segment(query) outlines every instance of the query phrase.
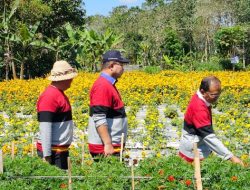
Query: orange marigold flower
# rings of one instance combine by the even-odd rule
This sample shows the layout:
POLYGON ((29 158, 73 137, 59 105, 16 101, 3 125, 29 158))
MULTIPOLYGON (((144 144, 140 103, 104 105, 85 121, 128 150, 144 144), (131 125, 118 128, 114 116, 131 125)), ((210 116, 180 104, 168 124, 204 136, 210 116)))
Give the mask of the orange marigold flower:
POLYGON ((158 171, 159 175, 162 175, 160 176, 164 175, 164 171, 165 170, 161 169, 158 171))
POLYGON ((238 177, 236 176, 232 176, 231 179, 233 181, 237 181, 238 179, 238 177))
POLYGON ((60 188, 67 188, 67 185, 65 183, 61 183, 63 184, 60 184, 60 188))
POLYGON ((168 180, 171 182, 173 182, 175 179, 173 175, 169 175, 171 176, 168 176, 168 180))
POLYGON ((186 186, 190 186, 192 183, 192 181, 188 179, 185 181, 186 186))

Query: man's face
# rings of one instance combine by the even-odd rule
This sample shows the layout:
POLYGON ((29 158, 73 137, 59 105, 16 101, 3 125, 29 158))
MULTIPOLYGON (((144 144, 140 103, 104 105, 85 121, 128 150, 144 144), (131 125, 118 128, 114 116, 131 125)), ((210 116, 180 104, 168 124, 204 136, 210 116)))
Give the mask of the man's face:
POLYGON ((205 92, 203 91, 202 93, 205 100, 210 103, 215 103, 218 99, 221 93, 221 84, 218 82, 214 82, 212 81, 210 85, 209 91, 205 92))
POLYGON ((71 79, 63 81, 64 85, 64 89, 67 90, 69 87, 70 89, 71 84, 73 80, 74 79, 71 79))
POLYGON ((113 73, 111 74, 115 77, 113 78, 117 78, 121 77, 124 71, 123 65, 124 67, 123 63, 115 62, 113 64, 112 71, 113 73))

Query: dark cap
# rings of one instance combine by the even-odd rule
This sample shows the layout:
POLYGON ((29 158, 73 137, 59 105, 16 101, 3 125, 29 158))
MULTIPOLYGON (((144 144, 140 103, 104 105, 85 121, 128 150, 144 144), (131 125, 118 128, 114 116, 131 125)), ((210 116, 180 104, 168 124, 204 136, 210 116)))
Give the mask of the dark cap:
POLYGON ((122 63, 129 63, 129 60, 125 58, 123 58, 120 52, 121 51, 115 50, 110 50, 108 51, 104 54, 103 54, 102 58, 103 56, 103 63, 105 63, 111 61, 116 61, 122 63))

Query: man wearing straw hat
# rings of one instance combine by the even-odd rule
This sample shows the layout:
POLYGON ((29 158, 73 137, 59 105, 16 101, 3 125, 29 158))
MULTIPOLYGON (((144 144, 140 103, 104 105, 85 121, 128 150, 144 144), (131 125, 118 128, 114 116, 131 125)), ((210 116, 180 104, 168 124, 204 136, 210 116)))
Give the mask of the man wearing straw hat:
POLYGON ((39 156, 49 163, 58 167, 62 169, 67 169, 67 158, 69 155, 68 147, 69 147, 72 141, 73 137, 73 126, 71 106, 67 96, 63 92, 69 88, 70 88, 73 78, 77 76, 77 72, 76 69, 72 68, 68 62, 64 61, 56 61, 53 66, 51 73, 48 79, 52 81, 51 83, 40 96, 37 102, 37 109, 39 125, 40 132, 39 133, 39 137, 37 143, 37 152, 39 156))
POLYGON ((121 138, 123 132, 124 134, 124 143, 126 138, 127 132, 127 119, 124 107, 124 104, 118 91, 115 85, 119 77, 121 77, 124 71, 123 65, 130 62, 124 58, 123 58, 120 52, 116 50, 111 50, 106 52, 103 56, 102 65, 102 71, 98 79, 94 83, 91 89, 90 94, 90 116, 88 128, 88 140, 89 150, 92 156, 102 155, 106 156, 111 155, 119 155, 120 150, 122 141, 121 138))
POLYGON ((225 160, 229 160, 235 163, 243 164, 241 160, 230 152, 216 136, 213 129, 211 108, 211 104, 215 103, 218 99, 221 93, 221 82, 217 77, 213 76, 209 76, 202 79, 199 90, 193 96, 187 108, 184 118, 184 127, 182 131, 182 135, 179 150, 180 148, 179 155, 187 161, 192 162, 194 158, 193 148, 193 144, 197 142, 200 159, 206 158, 213 151, 220 157, 225 160))

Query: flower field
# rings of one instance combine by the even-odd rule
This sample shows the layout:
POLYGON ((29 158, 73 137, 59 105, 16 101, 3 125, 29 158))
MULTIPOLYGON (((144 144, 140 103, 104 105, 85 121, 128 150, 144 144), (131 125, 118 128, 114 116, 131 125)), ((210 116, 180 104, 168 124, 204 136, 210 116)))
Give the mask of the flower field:
MULTIPOLYGON (((250 146, 250 72, 191 72, 163 71, 157 74, 149 74, 137 71, 124 73, 117 86, 125 103, 129 123, 128 144, 124 157, 136 159, 132 154, 132 149, 138 148, 139 152, 136 156, 140 161, 134 175, 154 177, 150 179, 137 179, 135 185, 136 189, 194 189, 192 166, 182 162, 177 156, 166 157, 165 153, 176 155, 176 149, 167 145, 173 141, 178 143, 183 120, 183 114, 191 96, 197 90, 202 77, 215 74, 221 81, 223 90, 220 99, 213 109, 213 120, 215 132, 228 148, 242 158, 245 163, 249 163, 250 146), (141 118, 138 113, 144 113, 141 118), (175 131, 175 135, 170 134, 175 131)), ((53 174, 53 166, 47 166, 34 158, 30 158, 32 147, 32 139, 38 131, 38 123, 36 119, 36 102, 39 95, 50 82, 45 79, 38 78, 28 81, 15 80, 0 83, 0 144, 7 162, 4 174, 1 179, 7 179, 13 175, 39 175, 31 172, 28 164, 32 159, 35 168, 40 164, 53 174), (9 159, 13 140, 15 144, 15 154, 18 161, 9 159), (23 161, 23 173, 17 165, 23 161)), ((81 164, 81 154, 80 147, 85 135, 88 121, 88 106, 89 100, 88 93, 91 86, 99 74, 87 73, 80 73, 78 77, 74 80, 70 89, 65 92, 69 96, 73 109, 73 118, 76 125, 75 136, 75 141, 71 148, 71 156, 73 160, 75 175, 94 175, 96 171, 98 176, 105 175, 105 169, 101 170, 102 174, 98 174, 98 170, 106 164, 99 163, 92 163, 85 146, 85 163, 78 172, 77 165, 81 164)), ((213 157, 202 162, 202 173, 204 189, 250 189, 249 179, 250 172, 248 167, 242 168, 225 162, 213 157)), ((79 180, 74 188, 79 189, 89 189, 97 187, 99 182, 99 189, 106 189, 110 186, 114 189, 130 189, 130 179, 111 176, 112 172, 120 176, 129 176, 130 172, 128 168, 112 160, 107 164, 114 163, 106 170, 112 170, 108 179, 98 179, 79 180)), ((50 179, 50 183, 55 185, 47 189, 58 189, 63 188, 63 182, 50 179)), ((0 188, 11 189, 11 183, 4 180, 0 184, 0 188)), ((19 187, 18 183, 29 185, 24 179, 16 180, 15 185, 19 187)), ((37 173, 44 176, 46 169, 37 173)), ((38 189, 35 185, 34 189, 38 189)))

